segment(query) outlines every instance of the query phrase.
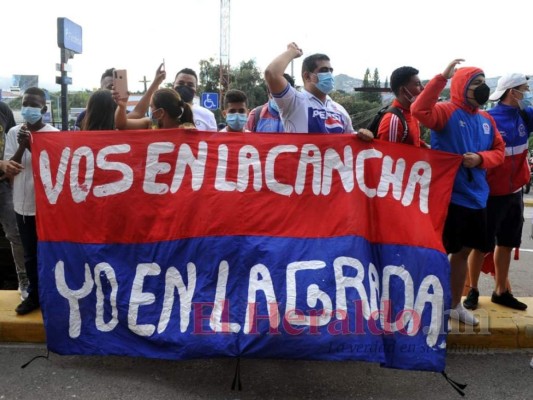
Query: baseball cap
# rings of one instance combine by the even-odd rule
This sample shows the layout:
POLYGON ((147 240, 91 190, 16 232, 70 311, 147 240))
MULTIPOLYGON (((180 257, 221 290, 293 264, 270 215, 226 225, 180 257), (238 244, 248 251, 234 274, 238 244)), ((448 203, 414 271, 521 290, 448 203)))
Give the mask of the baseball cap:
POLYGON ((498 101, 502 96, 506 90, 517 87, 526 83, 527 83, 528 78, 526 75, 518 73, 512 73, 501 76, 498 81, 497 87, 493 94, 490 95, 489 99, 492 101, 498 101))

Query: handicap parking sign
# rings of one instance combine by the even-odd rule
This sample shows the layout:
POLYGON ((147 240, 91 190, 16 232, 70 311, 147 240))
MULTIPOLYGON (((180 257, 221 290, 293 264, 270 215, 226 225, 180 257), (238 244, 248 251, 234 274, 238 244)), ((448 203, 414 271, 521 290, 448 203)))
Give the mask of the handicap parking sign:
POLYGON ((207 93, 202 93, 201 98, 201 106, 210 110, 215 110, 219 108, 219 97, 218 93, 211 92, 205 92, 207 93))

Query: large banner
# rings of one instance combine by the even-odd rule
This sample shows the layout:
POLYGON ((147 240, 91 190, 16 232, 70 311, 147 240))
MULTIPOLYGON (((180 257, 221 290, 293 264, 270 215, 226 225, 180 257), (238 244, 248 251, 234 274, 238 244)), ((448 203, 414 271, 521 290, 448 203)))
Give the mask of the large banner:
POLYGON ((282 358, 328 360, 366 360, 395 368, 442 371, 445 365, 447 322, 446 311, 450 306, 449 265, 440 240, 454 178, 461 156, 377 141, 366 144, 353 135, 257 134, 208 133, 177 130, 35 133, 32 147, 39 243, 40 294, 49 350, 62 354, 109 354, 171 359, 218 357, 282 358))

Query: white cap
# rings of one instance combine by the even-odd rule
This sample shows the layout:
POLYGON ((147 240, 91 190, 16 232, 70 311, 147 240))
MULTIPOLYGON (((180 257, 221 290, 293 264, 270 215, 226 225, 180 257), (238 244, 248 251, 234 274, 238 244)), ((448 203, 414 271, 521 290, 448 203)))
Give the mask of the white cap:
POLYGON ((498 101, 502 96, 506 90, 517 87, 526 83, 527 83, 528 78, 526 75, 518 73, 510 73, 503 76, 499 78, 495 92, 488 98, 492 101, 498 101))

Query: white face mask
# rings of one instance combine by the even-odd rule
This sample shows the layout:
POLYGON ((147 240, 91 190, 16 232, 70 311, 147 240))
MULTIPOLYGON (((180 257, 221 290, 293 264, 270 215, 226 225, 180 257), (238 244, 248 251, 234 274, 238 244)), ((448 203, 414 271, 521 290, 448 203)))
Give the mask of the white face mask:
POLYGON ((517 99, 520 109, 524 109, 531 106, 533 103, 533 95, 529 90, 523 91, 521 91, 517 89, 512 89, 522 94, 522 99, 517 99))
POLYGON ((407 102, 408 100, 411 104, 416 100, 417 96, 413 95, 405 86, 404 88, 407 93, 409 97, 407 97, 407 102))

